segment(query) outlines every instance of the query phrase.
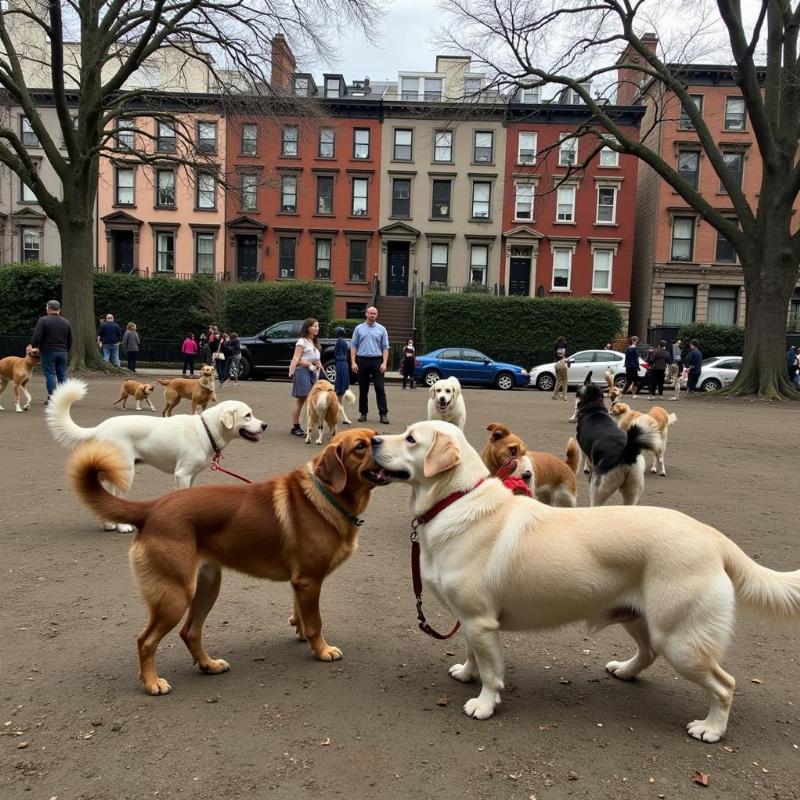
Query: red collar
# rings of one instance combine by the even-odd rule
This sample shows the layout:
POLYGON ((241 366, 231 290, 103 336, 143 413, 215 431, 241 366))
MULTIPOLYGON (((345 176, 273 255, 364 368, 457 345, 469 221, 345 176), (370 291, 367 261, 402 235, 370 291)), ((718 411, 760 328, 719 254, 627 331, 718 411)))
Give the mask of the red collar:
POLYGON ((418 525, 427 523, 434 519, 437 515, 459 499, 472 491, 482 484, 485 479, 483 478, 470 489, 455 492, 449 495, 437 503, 426 512, 415 517, 412 521, 412 527, 415 532, 418 525))

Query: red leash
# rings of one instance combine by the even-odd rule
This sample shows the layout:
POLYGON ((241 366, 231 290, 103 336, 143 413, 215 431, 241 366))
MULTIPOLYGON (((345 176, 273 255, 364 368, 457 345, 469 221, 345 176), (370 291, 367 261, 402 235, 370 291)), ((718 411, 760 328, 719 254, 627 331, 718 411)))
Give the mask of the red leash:
POLYGON ((238 479, 246 483, 252 483, 251 480, 226 469, 219 464, 222 457, 221 452, 217 451, 212 459, 210 467, 211 471, 219 471, 238 479))

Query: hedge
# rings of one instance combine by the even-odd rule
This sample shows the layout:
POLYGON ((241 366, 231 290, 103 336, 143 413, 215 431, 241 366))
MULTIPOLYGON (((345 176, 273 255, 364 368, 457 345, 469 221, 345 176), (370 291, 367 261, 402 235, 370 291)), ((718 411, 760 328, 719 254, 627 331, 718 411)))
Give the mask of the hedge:
POLYGON ((699 323, 693 323, 682 326, 678 332, 678 336, 682 341, 685 352, 691 339, 697 339, 699 348, 705 358, 719 356, 742 355, 744 351, 744 329, 736 326, 728 326, 699 323))
POLYGON ((342 327, 345 329, 347 338, 351 337, 356 326, 365 320, 361 318, 341 318, 331 320, 327 335, 330 337, 334 337, 334 331, 336 327, 342 327))
POLYGON ((48 300, 61 297, 61 269, 38 262, 27 262, 23 264, 10 264, 0 269, 0 327, 3 333, 30 335, 38 318, 44 314, 45 306, 48 300))

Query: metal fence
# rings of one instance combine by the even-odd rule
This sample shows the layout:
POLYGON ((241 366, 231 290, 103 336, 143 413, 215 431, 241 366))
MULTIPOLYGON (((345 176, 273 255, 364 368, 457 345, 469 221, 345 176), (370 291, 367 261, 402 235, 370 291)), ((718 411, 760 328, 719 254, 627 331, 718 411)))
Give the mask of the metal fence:
MULTIPOLYGON (((180 366, 183 360, 181 352, 182 340, 152 339, 143 338, 140 343, 138 359, 138 364, 155 364, 161 366, 167 366, 171 365, 180 366)), ((30 336, 11 334, 0 334, 0 358, 7 356, 24 356, 26 347, 30 342, 30 336)))

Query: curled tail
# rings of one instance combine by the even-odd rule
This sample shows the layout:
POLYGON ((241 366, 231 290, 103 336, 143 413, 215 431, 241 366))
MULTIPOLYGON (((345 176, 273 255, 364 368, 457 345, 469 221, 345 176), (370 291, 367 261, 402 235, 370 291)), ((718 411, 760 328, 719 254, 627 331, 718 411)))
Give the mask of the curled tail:
POLYGON ((352 390, 348 388, 343 397, 343 400, 352 405, 356 404, 356 397, 352 390))
POLYGON ((580 462, 580 451, 576 440, 574 437, 570 437, 567 444, 565 461, 570 470, 577 475, 580 462))
POLYGON ((621 462, 631 464, 636 461, 642 450, 649 450, 655 453, 661 451, 661 438, 658 432, 650 427, 647 422, 638 417, 632 424, 627 432, 627 440, 623 452, 621 462))
POLYGON ((128 523, 141 528, 153 502, 141 501, 132 501, 112 495, 101 484, 101 479, 119 489, 126 489, 130 482, 129 466, 119 449, 113 443, 106 441, 90 441, 77 448, 67 463, 67 474, 71 484, 81 501, 102 519, 119 523, 128 523))
POLYGON ((171 379, 157 379, 157 383, 163 386, 167 386, 171 383, 171 379))
POLYGON ((45 409, 46 421, 54 438, 60 443, 68 446, 83 440, 91 438, 95 434, 96 428, 83 428, 74 423, 70 414, 71 406, 76 402, 84 398, 88 391, 88 386, 83 380, 72 378, 59 385, 53 393, 49 402, 45 409))

